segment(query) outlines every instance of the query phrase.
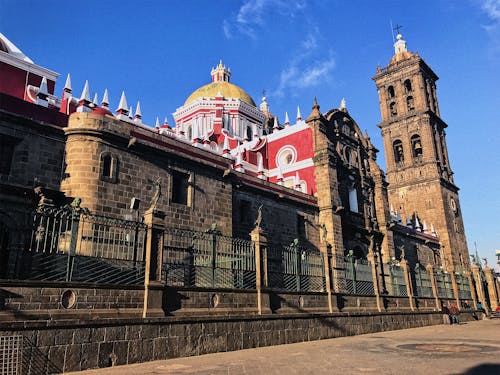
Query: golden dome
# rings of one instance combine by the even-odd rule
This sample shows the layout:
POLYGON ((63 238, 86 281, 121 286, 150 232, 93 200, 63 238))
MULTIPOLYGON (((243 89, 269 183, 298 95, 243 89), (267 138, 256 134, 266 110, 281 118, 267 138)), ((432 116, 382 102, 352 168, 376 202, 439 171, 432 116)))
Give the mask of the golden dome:
POLYGON ((256 105, 255 103, 248 93, 247 93, 241 88, 235 85, 225 81, 216 81, 203 86, 193 92, 187 99, 184 104, 184 106, 200 98, 205 97, 216 97, 219 92, 223 97, 228 98, 234 98, 239 99, 255 107, 256 105))

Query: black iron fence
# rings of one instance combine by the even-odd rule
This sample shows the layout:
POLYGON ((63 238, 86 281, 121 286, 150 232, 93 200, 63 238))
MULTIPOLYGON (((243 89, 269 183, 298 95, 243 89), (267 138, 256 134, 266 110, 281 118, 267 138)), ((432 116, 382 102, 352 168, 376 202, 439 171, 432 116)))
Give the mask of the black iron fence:
POLYGON ((425 268, 417 264, 415 268, 411 273, 412 276, 415 282, 415 295, 419 297, 429 297, 429 298, 433 297, 433 292, 431 276, 430 272, 425 268))
POLYGON ((299 245, 297 241, 288 246, 271 245, 267 248, 267 271, 270 289, 289 291, 326 292, 325 271, 323 257, 320 251, 313 249, 309 249, 299 245))
POLYGON ((137 222, 110 218, 91 214, 86 210, 71 206, 66 206, 61 208, 49 207, 38 208, 33 217, 33 226, 28 246, 14 256, 13 278, 37 280, 93 282, 119 284, 141 284, 144 280, 144 256, 146 229, 144 224, 137 222))
POLYGON ((344 258, 345 276, 345 293, 349 294, 368 295, 374 295, 374 290, 372 268, 370 262, 365 259, 357 259, 351 254, 344 258))
POLYGON ((458 291, 459 299, 465 300, 469 300, 472 298, 469 281, 467 277, 464 275, 456 272, 455 277, 458 291))
POLYGON ((392 262, 388 264, 389 280, 388 287, 389 285, 389 293, 394 296, 408 296, 408 292, 406 284, 406 278, 405 280, 404 269, 397 263, 392 262))
POLYGON ((182 287, 212 287, 219 288, 256 289, 255 249, 252 241, 223 236, 216 231, 201 232, 177 229, 165 229, 163 239, 163 254, 162 281, 168 285, 182 287))
POLYGON ((444 271, 437 271, 435 275, 438 295, 438 297, 442 298, 446 298, 450 299, 454 298, 454 294, 453 287, 450 274, 444 271))

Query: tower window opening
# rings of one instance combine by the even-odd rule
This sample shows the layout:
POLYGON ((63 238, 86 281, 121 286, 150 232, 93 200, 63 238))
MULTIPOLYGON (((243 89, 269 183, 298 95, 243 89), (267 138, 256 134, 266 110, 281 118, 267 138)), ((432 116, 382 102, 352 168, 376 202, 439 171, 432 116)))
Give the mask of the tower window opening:
POLYGON ((404 160, 404 155, 402 143, 400 140, 397 140, 393 142, 394 158, 396 163, 402 163, 404 160))
POLYGON ((395 102, 391 102, 389 106, 391 116, 397 116, 396 102, 395 104, 395 102))
POLYGON ((410 112, 414 111, 415 107, 414 109, 414 101, 413 96, 408 96, 407 99, 407 108, 408 112, 410 112))
POLYGON ((189 183, 190 175, 179 171, 172 171, 172 202, 184 205, 188 205, 189 201, 188 198, 189 194, 189 183))
POLYGON ((411 137, 412 153, 413 157, 416 158, 421 157, 423 152, 421 140, 419 135, 414 135, 411 137))
POLYGON ((100 165, 101 163, 100 172, 100 178, 101 180, 114 183, 117 182, 118 170, 118 159, 111 154, 107 153, 101 154, 100 165))
POLYGON ((0 173, 8 175, 10 173, 11 165, 17 140, 15 138, 4 135, 0 135, 0 173))
POLYGON ((406 94, 407 93, 412 92, 412 85, 410 80, 408 79, 404 81, 404 86, 406 94))
POLYGON ((388 96, 389 98, 393 98, 395 97, 395 93, 394 88, 393 86, 389 86, 387 90, 388 96))
POLYGON ((246 138, 250 141, 252 140, 253 136, 253 132, 251 126, 247 126, 246 131, 246 138))
POLYGON ((355 187, 351 187, 349 190, 349 203, 350 211, 353 212, 359 212, 357 195, 357 191, 355 187))

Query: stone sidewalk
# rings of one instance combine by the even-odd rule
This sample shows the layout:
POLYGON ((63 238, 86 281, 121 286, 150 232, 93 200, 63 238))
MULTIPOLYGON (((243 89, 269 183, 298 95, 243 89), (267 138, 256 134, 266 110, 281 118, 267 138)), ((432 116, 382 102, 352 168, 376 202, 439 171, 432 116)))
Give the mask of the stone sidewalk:
POLYGON ((74 373, 80 375, 118 375, 189 374, 202 375, 283 374, 287 375, 360 374, 500 374, 500 319, 469 322, 456 326, 443 325, 386 332, 278 346, 204 355, 195 357, 181 358, 74 373))

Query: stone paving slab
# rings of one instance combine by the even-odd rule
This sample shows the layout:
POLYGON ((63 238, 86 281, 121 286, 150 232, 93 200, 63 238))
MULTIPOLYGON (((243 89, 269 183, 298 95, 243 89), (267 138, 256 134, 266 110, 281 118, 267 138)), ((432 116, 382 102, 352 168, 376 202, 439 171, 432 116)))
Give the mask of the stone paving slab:
POLYGON ((286 375, 367 374, 463 374, 471 375, 484 374, 500 375, 500 319, 471 322, 457 326, 444 325, 385 332, 286 345, 204 355, 195 357, 180 358, 74 373, 80 375, 122 375, 185 374, 203 375, 282 374, 286 375))

